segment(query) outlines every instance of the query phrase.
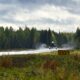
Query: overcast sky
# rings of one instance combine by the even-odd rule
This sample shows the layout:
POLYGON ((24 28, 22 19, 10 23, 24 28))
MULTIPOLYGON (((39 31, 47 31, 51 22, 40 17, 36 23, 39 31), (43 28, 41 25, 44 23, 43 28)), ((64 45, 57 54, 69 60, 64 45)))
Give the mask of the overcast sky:
POLYGON ((61 31, 72 32, 76 31, 76 28, 79 27, 80 27, 80 0, 0 0, 0 26, 13 26, 14 29, 16 29, 20 26, 22 26, 23 29, 26 24, 29 28, 36 27, 38 29, 49 29, 49 28, 53 30, 58 32, 61 31))

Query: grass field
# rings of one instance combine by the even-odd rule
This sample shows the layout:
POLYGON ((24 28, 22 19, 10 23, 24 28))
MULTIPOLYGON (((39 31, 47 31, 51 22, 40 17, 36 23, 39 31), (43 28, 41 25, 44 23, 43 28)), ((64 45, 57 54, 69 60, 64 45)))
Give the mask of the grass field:
POLYGON ((0 80, 80 80, 80 54, 79 56, 80 51, 71 51, 70 54, 66 55, 58 55, 57 52, 46 53, 40 54, 34 54, 22 55, 6 56, 1 56, 0 59, 0 80))

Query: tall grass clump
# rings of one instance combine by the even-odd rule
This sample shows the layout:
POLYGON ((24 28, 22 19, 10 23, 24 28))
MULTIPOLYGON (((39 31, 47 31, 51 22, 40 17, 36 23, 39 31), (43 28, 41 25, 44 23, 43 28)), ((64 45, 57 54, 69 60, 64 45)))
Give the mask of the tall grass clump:
POLYGON ((12 65, 12 58, 8 55, 4 55, 0 57, 0 67, 10 68, 12 65))

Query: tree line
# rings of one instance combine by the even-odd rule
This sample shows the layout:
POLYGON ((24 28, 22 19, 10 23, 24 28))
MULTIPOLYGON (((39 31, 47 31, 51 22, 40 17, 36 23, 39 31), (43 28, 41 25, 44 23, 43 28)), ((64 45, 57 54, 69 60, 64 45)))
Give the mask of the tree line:
POLYGON ((10 28, 6 27, 7 28, 0 27, 0 48, 1 50, 12 49, 32 49, 36 48, 36 45, 45 44, 46 44, 48 48, 52 42, 53 40, 58 48, 59 47, 60 47, 64 44, 74 43, 76 44, 76 48, 80 48, 80 29, 78 28, 75 33, 62 33, 60 32, 58 33, 54 31, 49 30, 51 29, 47 30, 40 30, 40 31, 35 29, 35 28, 30 29, 27 27, 23 30, 24 29, 20 28, 17 30, 15 31, 11 26, 10 28))

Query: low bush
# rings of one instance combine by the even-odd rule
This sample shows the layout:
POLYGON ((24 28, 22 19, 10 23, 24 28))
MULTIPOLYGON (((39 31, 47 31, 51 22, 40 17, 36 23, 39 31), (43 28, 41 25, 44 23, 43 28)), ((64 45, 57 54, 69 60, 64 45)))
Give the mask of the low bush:
POLYGON ((10 67, 8 68, 12 67, 12 58, 11 57, 7 55, 8 56, 2 56, 0 59, 0 66, 3 67, 7 68, 10 67))

